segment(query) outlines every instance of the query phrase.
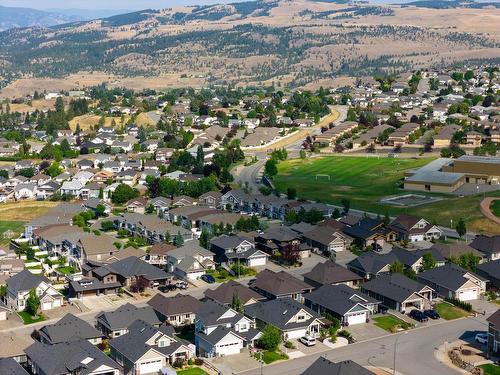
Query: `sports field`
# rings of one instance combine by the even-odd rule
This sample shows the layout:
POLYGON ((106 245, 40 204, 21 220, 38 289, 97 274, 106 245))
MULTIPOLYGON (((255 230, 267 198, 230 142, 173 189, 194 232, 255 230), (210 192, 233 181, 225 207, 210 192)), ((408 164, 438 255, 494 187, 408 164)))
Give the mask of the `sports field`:
MULTIPOLYGON (((298 197, 327 203, 331 203, 340 205, 343 198, 349 199, 351 203, 351 208, 383 214, 387 211, 392 215, 397 215, 404 212, 410 214, 418 215, 438 224, 449 226, 451 218, 455 223, 461 216, 468 222, 482 217, 478 207, 483 195, 458 198, 450 195, 437 195, 444 200, 415 207, 405 208, 383 205, 379 203, 380 198, 409 192, 399 189, 399 182, 404 176, 405 171, 423 166, 433 159, 427 158, 415 159, 411 158, 363 157, 337 156, 329 156, 312 159, 294 159, 281 162, 278 167, 279 174, 273 180, 277 189, 285 193, 288 187, 296 188, 298 197)), ((499 192, 486 195, 500 196, 499 192)))

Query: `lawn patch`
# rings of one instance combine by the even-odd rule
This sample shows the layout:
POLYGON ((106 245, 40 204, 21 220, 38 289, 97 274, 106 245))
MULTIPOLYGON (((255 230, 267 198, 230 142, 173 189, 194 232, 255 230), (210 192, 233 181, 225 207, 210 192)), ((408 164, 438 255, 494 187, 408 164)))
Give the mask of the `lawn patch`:
POLYGON ((33 317, 28 313, 24 311, 20 311, 16 313, 21 317, 22 320, 25 325, 41 322, 46 320, 46 317, 41 314, 40 313, 37 319, 33 319, 33 317))
POLYGON ((500 217, 500 200, 496 200, 494 201, 493 201, 490 207, 490 209, 495 216, 500 217))
POLYGON ((373 319, 375 321, 375 325, 387 331, 392 332, 396 332, 401 329, 406 330, 411 328, 411 324, 404 321, 394 316, 388 315, 384 315, 386 316, 377 317, 373 319))
POLYGON ((6 245, 9 243, 11 238, 7 235, 10 231, 10 235, 14 238, 18 237, 24 230, 24 226, 25 222, 23 221, 0 221, 0 245, 6 245))
POLYGON ((457 307, 445 302, 443 302, 436 305, 435 309, 442 318, 446 320, 451 320, 469 316, 469 313, 457 307))
MULTIPOLYGON (((279 360, 289 359, 288 355, 285 354, 281 352, 271 351, 263 351, 262 357, 262 361, 266 364, 269 364, 279 360)), ((261 356, 260 352, 258 352, 254 354, 254 356, 257 360, 261 360, 261 356)))
POLYGON ((486 364, 478 366, 483 369, 484 372, 482 373, 485 375, 500 375, 500 366, 493 364, 486 364))
MULTIPOLYGON (((479 204, 484 194, 462 197, 452 195, 420 192, 417 194, 441 198, 441 200, 413 207, 399 207, 381 204, 380 199, 385 197, 408 194, 409 192, 401 189, 400 185, 406 171, 420 167, 430 162, 432 158, 411 159, 413 158, 356 157, 338 156, 337 155, 310 159, 292 159, 281 162, 278 166, 278 175, 272 179, 278 191, 286 192, 288 187, 296 189, 298 197, 322 202, 335 204, 341 206, 343 199, 349 199, 351 208, 385 215, 386 210, 392 217, 404 213, 426 218, 430 221, 442 225, 450 225, 450 218, 455 221, 458 217, 462 217, 469 222, 483 217, 479 209, 479 204), (325 175, 330 177, 320 177, 325 175)), ((486 196, 500 197, 500 191, 487 193, 486 196)))
POLYGON ((192 367, 194 368, 191 368, 183 370, 177 370, 177 375, 206 375, 207 373, 201 369, 197 367, 192 367))
POLYGON ((58 271, 65 275, 68 275, 76 273, 77 271, 74 267, 70 266, 61 266, 63 267, 58 267, 57 270, 58 271))

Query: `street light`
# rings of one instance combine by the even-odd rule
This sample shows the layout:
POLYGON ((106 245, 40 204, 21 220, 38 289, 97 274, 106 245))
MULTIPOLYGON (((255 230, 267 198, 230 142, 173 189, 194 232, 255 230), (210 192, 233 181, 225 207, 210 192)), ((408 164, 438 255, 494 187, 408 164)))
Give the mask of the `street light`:
POLYGON ((396 375, 396 362, 397 344, 398 342, 400 337, 407 334, 408 332, 405 331, 403 334, 404 335, 398 335, 396 339, 395 338, 394 349, 393 367, 393 375, 396 375))

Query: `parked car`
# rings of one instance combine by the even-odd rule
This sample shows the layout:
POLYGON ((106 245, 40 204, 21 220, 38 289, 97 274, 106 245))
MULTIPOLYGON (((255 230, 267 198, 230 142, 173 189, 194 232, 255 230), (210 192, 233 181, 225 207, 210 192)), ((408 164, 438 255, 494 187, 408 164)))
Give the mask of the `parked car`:
POLYGON ((210 284, 213 283, 215 283, 215 278, 213 276, 206 274, 205 274, 201 276, 201 279, 206 282, 210 284))
POLYGON ((429 309, 430 310, 425 310, 424 313, 426 316, 434 320, 439 319, 440 317, 440 316, 435 310, 429 309))
POLYGON ((412 310, 409 314, 410 317, 420 322, 424 322, 428 321, 428 317, 422 312, 418 310, 412 310))
POLYGON ((312 346, 316 345, 316 339, 313 337, 309 336, 305 335, 307 336, 300 337, 299 341, 305 345, 308 346, 312 346))
POLYGON ((158 287, 158 290, 161 292, 166 293, 173 290, 177 289, 177 286, 172 284, 168 285, 166 285, 158 287))
POLYGON ((188 287, 188 283, 185 281, 180 281, 176 282, 175 286, 180 289, 187 289, 188 287))
POLYGON ((488 340, 488 334, 486 333, 477 333, 475 337, 475 341, 481 344, 487 344, 488 340))

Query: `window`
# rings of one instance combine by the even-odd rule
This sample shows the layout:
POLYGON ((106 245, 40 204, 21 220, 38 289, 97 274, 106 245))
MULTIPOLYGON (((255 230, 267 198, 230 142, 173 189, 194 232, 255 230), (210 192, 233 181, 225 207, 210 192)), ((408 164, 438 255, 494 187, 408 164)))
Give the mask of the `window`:
POLYGON ((298 321, 301 321, 305 320, 305 316, 303 315, 298 315, 297 318, 298 321))

